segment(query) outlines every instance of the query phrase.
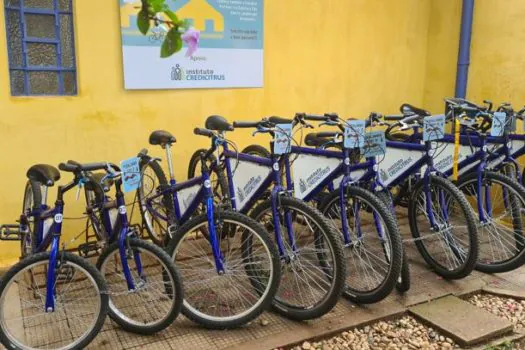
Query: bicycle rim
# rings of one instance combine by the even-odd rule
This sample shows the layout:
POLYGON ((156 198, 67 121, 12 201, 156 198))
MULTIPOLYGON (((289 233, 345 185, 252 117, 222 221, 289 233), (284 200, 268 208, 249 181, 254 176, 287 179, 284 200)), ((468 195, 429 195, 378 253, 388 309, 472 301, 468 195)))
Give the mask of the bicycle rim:
POLYGON ((101 264, 100 271, 106 280, 109 296, 109 305, 111 314, 126 324, 137 327, 154 327, 164 322, 171 314, 175 306, 178 295, 173 295, 176 289, 175 282, 170 274, 166 272, 168 269, 162 260, 152 252, 136 245, 130 244, 131 248, 127 253, 127 261, 135 289, 129 290, 123 270, 123 266, 119 250, 116 245, 101 264), (139 257, 142 270, 140 274, 135 258, 139 257))
MULTIPOLYGON (((346 245, 344 250, 346 263, 349 271, 346 280, 346 287, 348 292, 367 293, 377 290, 388 280, 392 269, 393 246, 385 223, 382 217, 365 198, 358 198, 353 196, 345 199, 346 203, 346 214, 348 231, 351 242, 346 245)), ((341 208, 339 203, 340 197, 336 196, 324 209, 325 215, 343 237, 343 228, 341 208)))
POLYGON ((87 271, 77 264, 70 262, 63 263, 58 269, 55 285, 55 312, 45 312, 46 284, 46 278, 49 261, 43 260, 30 265, 20 271, 13 276, 4 290, 0 298, 1 327, 6 337, 20 349, 67 349, 74 348, 87 338, 96 325, 102 306, 101 293, 95 280, 87 271))
MULTIPOLYGON (((285 251, 285 255, 281 257, 282 268, 280 285, 274 299, 278 303, 286 307, 303 310, 312 309, 324 303, 333 296, 337 282, 336 259, 331 241, 327 236, 327 232, 321 228, 319 223, 306 213, 298 208, 292 208, 282 203, 279 207, 279 222, 285 251), (291 245, 285 220, 286 213, 289 213, 295 244, 295 250, 291 245)), ((256 218, 257 221, 262 222, 268 232, 275 232, 271 207, 256 218)))
POLYGON ((477 203, 479 197, 481 199, 483 216, 485 217, 485 222, 480 222, 478 213, 477 219, 479 242, 479 252, 478 263, 485 265, 500 265, 510 261, 520 254, 524 248, 525 239, 523 229, 523 200, 518 192, 513 188, 497 178, 483 179, 482 190, 481 196, 478 197, 477 182, 477 178, 467 180, 463 183, 459 187, 466 196, 469 202, 476 212, 479 213, 477 203))
POLYGON ((150 202, 151 208, 145 205, 145 200, 157 194, 157 190, 161 184, 158 180, 157 176, 151 166, 147 165, 143 169, 142 181, 138 190, 140 193, 142 212, 143 219, 148 228, 148 232, 156 238, 156 241, 162 242, 168 233, 169 224, 167 219, 171 215, 163 202, 165 196, 159 196, 150 202))
POLYGON ((217 227, 217 237, 224 263, 225 271, 221 276, 217 273, 210 242, 201 232, 207 227, 207 221, 202 221, 184 234, 177 243, 172 256, 184 282, 184 307, 186 311, 200 318, 214 322, 226 322, 247 317, 263 303, 268 297, 275 274, 272 262, 272 254, 266 242, 253 230, 245 224, 228 219, 223 219, 217 227), (223 235, 223 231, 234 234, 223 235))
POLYGON ((471 255, 470 236, 469 228, 466 222, 466 215, 458 199, 449 189, 432 180, 427 193, 424 189, 424 185, 420 187, 418 192, 413 199, 414 203, 411 206, 415 208, 414 219, 414 224, 417 228, 417 234, 415 234, 416 245, 418 245, 430 261, 446 271, 455 271, 462 270, 471 255), (431 215, 434 219, 431 223, 431 215))

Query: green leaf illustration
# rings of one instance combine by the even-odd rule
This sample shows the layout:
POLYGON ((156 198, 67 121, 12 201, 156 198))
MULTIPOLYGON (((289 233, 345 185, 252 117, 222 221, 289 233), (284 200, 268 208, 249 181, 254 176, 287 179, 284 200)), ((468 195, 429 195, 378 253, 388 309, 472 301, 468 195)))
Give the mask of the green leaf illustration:
POLYGON ((148 12, 143 9, 138 13, 137 18, 137 25, 140 31, 143 35, 146 35, 150 27, 150 21, 148 17, 148 12))
POLYGON ((178 30, 178 28, 174 27, 167 33, 163 43, 161 47, 161 58, 166 58, 181 50, 182 48, 182 43, 181 34, 178 30))

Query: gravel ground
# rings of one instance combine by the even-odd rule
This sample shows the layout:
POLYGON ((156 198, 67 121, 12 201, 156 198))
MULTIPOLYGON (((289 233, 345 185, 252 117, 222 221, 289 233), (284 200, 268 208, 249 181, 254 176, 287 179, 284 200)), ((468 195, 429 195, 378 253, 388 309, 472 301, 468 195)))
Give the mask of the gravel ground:
MULTIPOLYGON (((461 349, 451 339, 439 334, 435 330, 416 321, 413 317, 407 316, 400 319, 391 321, 381 321, 372 325, 346 331, 331 338, 314 342, 306 341, 302 344, 291 349, 296 350, 344 350, 348 349, 355 350, 365 350, 388 349, 393 350, 440 349, 461 349)), ((525 328, 525 300, 521 301, 510 298, 486 294, 478 294, 470 297, 467 301, 500 317, 505 318, 514 324, 515 328, 525 328)), ((514 350, 525 349, 525 340, 518 343, 506 344, 496 347, 486 347, 487 350, 514 350)))
POLYGON ((413 318, 408 315, 400 319, 391 321, 381 321, 372 325, 346 331, 332 338, 316 342, 305 342, 301 345, 293 348, 295 350, 307 350, 312 349, 335 350, 340 349, 365 350, 388 349, 392 350, 439 349, 449 349, 458 348, 451 339, 441 335, 431 328, 425 326, 418 322, 413 318))
POLYGON ((486 310, 497 316, 507 319, 517 328, 525 328, 525 300, 519 301, 511 298, 498 296, 487 294, 479 294, 471 296, 468 300, 469 302, 476 306, 486 310))

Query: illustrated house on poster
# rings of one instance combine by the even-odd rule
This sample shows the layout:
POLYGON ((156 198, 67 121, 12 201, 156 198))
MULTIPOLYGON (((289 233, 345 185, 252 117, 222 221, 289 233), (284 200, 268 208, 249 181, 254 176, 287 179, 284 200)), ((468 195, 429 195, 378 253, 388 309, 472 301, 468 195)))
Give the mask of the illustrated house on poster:
POLYGON ((223 15, 210 4, 209 4, 207 0, 191 0, 177 11, 178 18, 184 18, 192 21, 192 25, 198 30, 204 33, 220 33, 224 32, 224 19, 223 15))

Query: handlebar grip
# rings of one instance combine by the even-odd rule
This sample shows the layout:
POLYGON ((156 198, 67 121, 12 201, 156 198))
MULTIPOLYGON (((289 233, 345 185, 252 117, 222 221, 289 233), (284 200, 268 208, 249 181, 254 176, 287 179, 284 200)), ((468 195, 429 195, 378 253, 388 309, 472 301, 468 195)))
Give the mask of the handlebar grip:
POLYGON ((81 170, 87 171, 91 171, 107 169, 108 163, 106 162, 99 162, 97 163, 91 163, 81 164, 81 170))
POLYGON ((382 118, 386 121, 399 121, 407 117, 403 115, 386 115, 382 118))
POLYGON ((67 172, 76 172, 78 169, 78 167, 79 166, 68 163, 60 163, 58 166, 59 170, 67 172))
POLYGON ((405 123, 409 123, 413 121, 417 121, 418 120, 423 119, 423 117, 418 115, 413 115, 415 116, 411 116, 403 118, 402 121, 405 123))
POLYGON ((305 114, 304 117, 305 120, 316 121, 324 121, 328 118, 327 117, 320 115, 315 115, 305 114))
POLYGON ((315 136, 320 137, 335 137, 343 134, 340 132, 319 132, 315 134, 317 135, 315 136))
POLYGON ((260 122, 256 122, 234 121, 233 124, 234 128, 256 128, 259 126, 260 122))
POLYGON ((213 131, 208 129, 202 128, 195 128, 194 130, 194 134, 208 137, 212 137, 215 135, 213 131))
POLYGON ((272 116, 268 118, 268 121, 273 124, 290 124, 294 121, 291 119, 289 119, 276 116, 272 116))

